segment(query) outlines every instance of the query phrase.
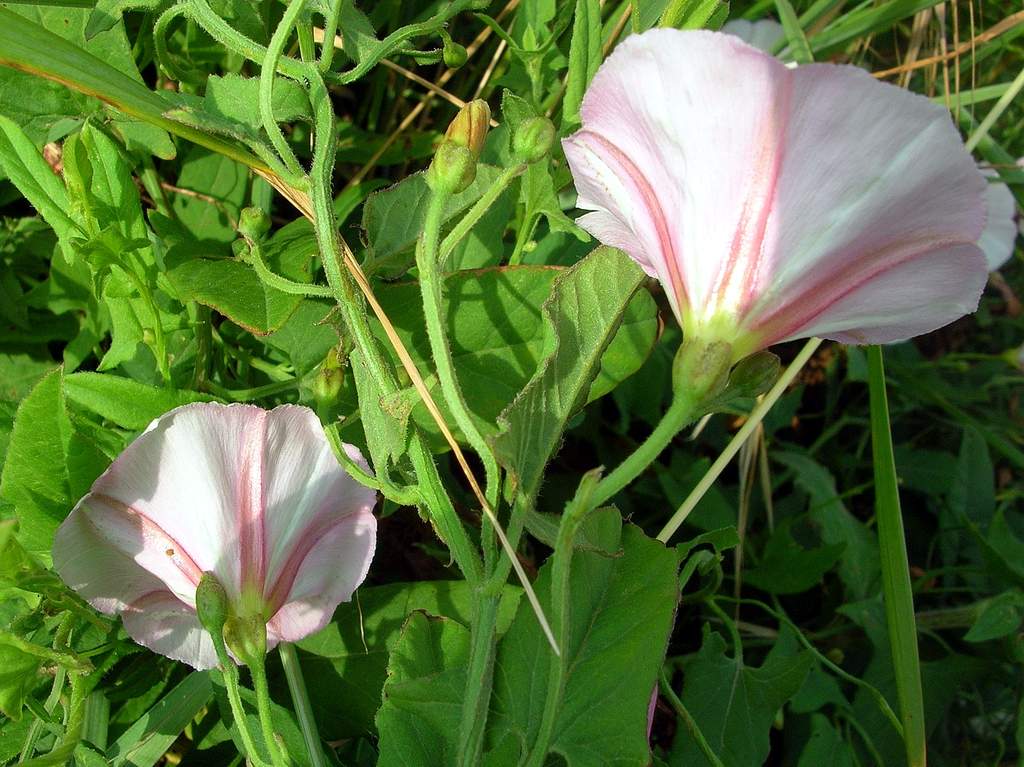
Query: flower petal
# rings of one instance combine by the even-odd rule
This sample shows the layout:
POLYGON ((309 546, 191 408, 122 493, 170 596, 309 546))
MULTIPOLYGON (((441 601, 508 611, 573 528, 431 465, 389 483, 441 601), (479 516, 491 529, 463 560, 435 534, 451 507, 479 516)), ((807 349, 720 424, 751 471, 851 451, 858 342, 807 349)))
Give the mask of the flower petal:
POLYGON ((182 661, 199 670, 209 669, 217 665, 217 658, 210 635, 202 628, 194 611, 169 592, 157 591, 140 598, 127 607, 122 615, 123 623, 127 632, 136 642, 166 657, 182 661))
POLYGON ((338 604, 349 600, 355 590, 365 578, 375 549, 376 521, 368 509, 344 517, 320 535, 302 559, 293 577, 287 600, 268 623, 268 641, 296 641, 323 628, 330 620, 338 604))
POLYGON ((793 70, 728 35, 696 31, 654 30, 627 38, 596 75, 582 106, 583 129, 565 141, 566 155, 577 183, 580 207, 591 211, 579 223, 605 242, 622 248, 662 281, 686 333, 699 332, 704 323, 767 346, 805 327, 828 327, 835 338, 903 338, 935 327, 976 306, 978 276, 935 286, 940 309, 910 318, 890 280, 910 273, 900 265, 910 261, 925 269, 925 253, 940 259, 928 280, 963 274, 946 263, 950 253, 961 254, 963 269, 976 269, 978 260, 960 245, 977 242, 984 219, 984 183, 945 110, 925 98, 882 83, 857 68, 814 64, 793 70), (865 296, 865 281, 876 277, 886 283, 873 293, 870 312, 851 311, 853 296, 865 296), (839 327, 836 322, 863 316, 867 324, 839 327))
MULTIPOLYGON (((986 224, 977 243, 985 255, 988 271, 996 271, 1012 257, 1018 229, 1016 201, 1008 186, 1001 181, 987 183, 986 193, 987 211, 986 224)), ((997 175, 992 169, 982 170, 986 176, 993 177, 997 175)))
MULTIPOLYGON (((371 511, 376 501, 375 492, 354 481, 339 465, 325 437, 319 420, 309 408, 282 405, 269 413, 265 469, 266 534, 268 553, 265 599, 276 614, 269 627, 291 642, 324 626, 339 602, 347 600, 365 577, 374 552, 376 523, 371 511)), ((356 447, 345 445, 350 458, 369 472, 368 466, 356 447)))
MULTIPOLYGON (((787 71, 782 64, 728 35, 660 29, 627 38, 601 67, 588 90, 581 109, 583 129, 563 142, 579 193, 578 208, 601 212, 581 218, 580 225, 605 241, 623 248, 650 273, 658 276, 681 319, 687 305, 698 312, 710 304, 734 244, 734 235, 745 220, 753 231, 762 223, 774 178, 775 147, 782 126, 775 118, 777 106, 787 103, 787 71)), ((753 240, 738 243, 739 249, 753 245, 753 240)))
POLYGON ((926 333, 948 324, 975 309, 987 277, 981 252, 975 245, 963 244, 926 252, 887 268, 832 302, 827 309, 808 323, 791 331, 783 340, 819 336, 850 344, 891 343, 926 333))
MULTIPOLYGON (((756 294, 760 297, 748 311, 747 322, 751 328, 764 327, 767 344, 791 335, 792 329, 807 324, 873 275, 911 274, 897 267, 909 257, 922 269, 928 265, 920 256, 978 240, 984 221, 984 180, 963 146, 946 110, 925 98, 877 81, 861 69, 821 64, 793 70, 794 98, 785 138, 785 153, 772 212, 765 234, 756 294)), ((966 314, 977 306, 976 279, 941 287, 943 302, 960 287, 956 302, 966 314)), ((874 305, 876 315, 891 312, 893 322, 906 315, 899 291, 878 291, 894 300, 890 306, 874 305)), ((897 336, 900 340, 934 329, 956 317, 947 317, 942 323, 912 322, 897 336)), ((875 341, 868 328, 851 327, 842 329, 875 341)), ((966 256, 965 267, 976 266, 977 260, 966 256)), ((938 266, 936 274, 954 274, 943 266, 938 266)))

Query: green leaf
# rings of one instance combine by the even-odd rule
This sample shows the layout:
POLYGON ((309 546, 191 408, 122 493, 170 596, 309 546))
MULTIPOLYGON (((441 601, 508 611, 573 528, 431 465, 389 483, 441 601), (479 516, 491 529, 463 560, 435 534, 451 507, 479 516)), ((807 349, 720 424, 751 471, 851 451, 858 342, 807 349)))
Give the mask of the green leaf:
POLYGON ((797 767, 821 767, 825 765, 832 767, 852 767, 856 764, 855 755, 850 745, 833 725, 827 717, 819 713, 814 713, 811 717, 811 734, 800 755, 797 767))
POLYGON ((827 544, 836 545, 845 544, 846 548, 839 564, 839 574, 849 593, 857 599, 876 592, 878 588, 879 556, 875 536, 845 508, 835 486, 835 480, 826 469, 809 457, 796 453, 773 451, 770 457, 795 472, 794 482, 810 495, 809 517, 814 524, 820 527, 821 538, 827 544))
POLYGON ((775 4, 788 44, 793 61, 799 64, 806 64, 813 62, 813 54, 796 13, 789 0, 775 0, 775 4))
POLYGON ((240 211, 247 197, 249 185, 249 174, 247 168, 230 158, 198 147, 190 147, 184 155, 181 172, 178 177, 176 186, 199 195, 179 194, 174 197, 172 205, 178 220, 197 239, 204 243, 229 243, 237 237, 235 228, 240 211))
POLYGON ((98 97, 125 113, 255 168, 266 169, 265 164, 238 143, 215 136, 168 118, 164 114, 174 106, 160 93, 149 90, 140 80, 136 70, 134 78, 99 56, 54 33, 40 23, 34 23, 7 8, 0 8, 0 64, 56 81, 81 93, 98 97))
MULTIPOLYGON (((66 188, 19 126, 7 117, 0 116, 0 164, 12 182, 54 230, 60 238, 65 239, 81 235, 83 230, 68 216, 69 204, 66 188)), ((0 8, 0 16, 4 9, 0 8)))
POLYGON ((23 398, 44 375, 52 370, 57 365, 51 360, 37 360, 27 355, 21 354, 0 354, 0 399, 17 402, 23 398))
POLYGON ((41 664, 40 658, 27 653, 16 647, 0 642, 0 712, 11 719, 16 720, 20 719, 25 698, 30 694, 39 678, 38 671, 41 664))
POLYGON ((176 256, 168 259, 166 276, 180 302, 193 301, 214 309, 251 333, 265 335, 280 329, 300 304, 302 297, 280 291, 263 283, 249 265, 233 259, 211 259, 176 256))
MULTIPOLYGON (((372 273, 380 271, 387 276, 399 276, 409 268, 414 260, 413 247, 423 228, 429 193, 424 173, 416 173, 388 188, 371 194, 364 205, 362 223, 367 243, 366 270, 372 273)), ((466 190, 451 196, 446 205, 441 225, 451 222, 480 198, 501 172, 499 168, 480 163, 474 182, 466 190)))
POLYGON ((1016 589, 1001 593, 987 603, 964 637, 967 642, 984 642, 1004 637, 1018 629, 1024 616, 1024 593, 1016 589))
MULTIPOLYGON (((587 402, 592 383, 600 370, 601 359, 616 333, 633 296, 643 282, 644 274, 624 253, 607 248, 598 248, 582 261, 557 278, 543 307, 549 351, 529 382, 498 418, 499 432, 493 439, 496 456, 525 493, 533 494, 537 490, 544 467, 558 446, 569 419, 587 402)), ((471 390, 471 385, 462 377, 464 390, 471 390)))
POLYGON ((19 537, 28 552, 48 559, 54 533, 75 503, 109 463, 103 453, 74 430, 65 409, 61 372, 59 368, 43 378, 22 402, 17 412, 0 481, 0 501, 11 504, 20 523, 19 537))
POLYGON ((819 584, 824 574, 830 570, 840 558, 845 548, 845 543, 806 548, 793 537, 794 519, 788 518, 778 524, 768 541, 761 559, 756 566, 744 573, 744 581, 771 594, 793 594, 805 591, 819 584))
POLYGON ((144 429, 155 419, 172 409, 189 403, 213 401, 213 397, 197 392, 154 387, 119 376, 87 372, 80 372, 64 376, 64 389, 66 397, 77 405, 88 409, 123 428, 135 430, 144 429))
POLYGON ((598 0, 576 0, 569 56, 569 63, 563 107, 563 128, 580 123, 579 111, 583 96, 601 61, 602 55, 602 41, 601 8, 598 0))
POLYGON ((168 749, 193 720, 212 701, 214 692, 209 672, 193 672, 177 685, 117 739, 108 749, 107 756, 111 767, 150 767, 161 761, 168 749))
MULTIPOLYGON (((453 359, 469 408, 485 436, 496 433, 499 416, 523 390, 554 343, 542 307, 554 297, 557 283, 569 273, 554 267, 519 266, 456 273, 447 277, 445 284, 448 301, 448 325, 453 359)), ((611 298, 620 289, 611 284, 603 284, 599 301, 621 300, 629 302, 606 328, 595 320, 594 333, 602 327, 608 335, 593 342, 607 345, 592 350, 600 364, 600 372, 591 386, 594 370, 581 371, 581 377, 571 385, 580 387, 582 400, 564 415, 567 419, 586 403, 606 394, 640 367, 653 345, 657 332, 657 308, 647 291, 611 298)), ((382 285, 377 293, 381 304, 421 370, 433 369, 418 286, 413 283, 382 285)), ((413 418, 428 434, 436 434, 436 427, 410 385, 400 395, 405 405, 414 404, 413 418)), ((432 392, 437 385, 435 375, 425 379, 432 392)), ((385 348, 390 348, 381 328, 377 332, 385 348)), ((632 274, 632 267, 624 265, 621 272, 632 274)))
MULTIPOLYGON (((574 554, 569 579, 569 640, 561 649, 568 671, 561 705, 554 723, 550 753, 559 753, 570 767, 613 764, 646 764, 650 754, 647 739, 647 710, 666 649, 678 598, 677 559, 674 551, 649 538, 633 525, 623 525, 617 509, 594 511, 584 523, 585 536, 604 551, 579 550, 574 554), (605 551, 619 552, 609 558, 605 551)), ((488 742, 501 763, 512 763, 533 744, 541 721, 550 665, 556 661, 529 605, 522 603, 512 626, 499 643, 488 742)), ((544 565, 534 586, 546 611, 550 609, 551 561, 544 565)))
POLYGON ((967 426, 964 430, 949 496, 950 509, 956 514, 958 519, 967 519, 984 529, 991 521, 996 508, 995 493, 994 471, 987 445, 976 429, 967 426))
POLYGON ((673 0, 664 11, 660 20, 660 25, 680 29, 720 29, 728 17, 730 5, 729 0, 673 0))
MULTIPOLYGON (((375 713, 381 704, 381 693, 386 675, 389 652, 399 640, 400 630, 407 617, 415 611, 423 611, 468 626, 473 612, 473 592, 465 581, 424 581, 412 583, 399 583, 360 589, 353 600, 339 606, 331 623, 324 629, 298 643, 301 663, 321 735, 329 741, 364 735, 373 731, 375 713)), ((512 621, 521 591, 514 587, 507 587, 499 608, 498 631, 503 633, 512 621)))
POLYGON ((458 622, 416 611, 406 620, 399 639, 391 653, 381 706, 376 719, 380 737, 379 766, 384 767, 410 767, 455 763, 454 739, 457 735, 469 658, 470 631, 458 622))
MULTIPOLYGON (((703 641, 700 651, 683 667, 684 687, 681 699, 714 751, 726 765, 762 765, 769 753, 768 734, 777 712, 786 701, 799 690, 814 660, 807 651, 785 657, 770 655, 761 667, 748 667, 740 657, 729 657, 725 654, 726 642, 705 623, 703 641)), ((677 732, 669 762, 673 766, 700 767, 708 763, 697 744, 681 727, 677 732)))

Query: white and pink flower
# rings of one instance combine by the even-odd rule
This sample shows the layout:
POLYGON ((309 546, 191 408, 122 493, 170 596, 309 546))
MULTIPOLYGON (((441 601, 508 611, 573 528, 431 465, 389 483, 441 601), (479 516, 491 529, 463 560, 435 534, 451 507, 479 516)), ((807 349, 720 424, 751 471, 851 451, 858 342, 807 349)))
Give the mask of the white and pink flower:
POLYGON ((577 207, 590 211, 577 222, 598 240, 623 250, 660 281, 687 337, 731 343, 735 359, 775 342, 819 335, 847 343, 897 342, 938 328, 975 309, 987 277, 985 258, 977 243, 985 223, 985 182, 944 108, 921 96, 878 81, 856 67, 814 64, 793 68, 727 34, 660 29, 628 37, 599 69, 582 103, 582 128, 563 142, 579 195, 577 207))
MULTIPOLYGON (((227 593, 233 615, 260 616, 266 621, 268 648, 282 641, 295 641, 325 626, 339 602, 348 600, 365 577, 376 546, 375 493, 354 481, 338 464, 315 414, 307 408, 287 405, 267 411, 255 406, 205 403, 183 406, 162 416, 126 448, 78 504, 58 530, 53 549, 54 567, 66 583, 101 612, 120 615, 131 638, 159 653, 202 669, 218 663, 212 642, 195 613, 195 590, 204 571, 213 572, 227 593)), ((369 470, 356 447, 345 446, 350 458, 369 470)))

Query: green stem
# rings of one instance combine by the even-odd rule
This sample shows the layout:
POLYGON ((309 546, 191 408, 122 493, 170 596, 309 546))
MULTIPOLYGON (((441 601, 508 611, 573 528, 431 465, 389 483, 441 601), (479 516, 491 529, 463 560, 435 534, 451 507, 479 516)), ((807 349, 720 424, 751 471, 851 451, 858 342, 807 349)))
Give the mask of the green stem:
POLYGON ((327 763, 323 753, 316 723, 297 654, 293 644, 285 642, 277 645, 298 721, 313 767, 326 767, 327 763))
POLYGON ((284 136, 276 120, 273 110, 273 91, 278 64, 281 59, 283 50, 305 4, 305 0, 291 0, 288 5, 282 18, 272 36, 262 63, 259 85, 259 108, 264 129, 281 159, 290 172, 300 176, 303 171, 295 155, 284 136))
POLYGON ((554 726, 563 700, 571 659, 569 653, 571 626, 571 594, 570 581, 574 542, 579 528, 590 511, 600 505, 595 503, 593 495, 599 485, 600 470, 590 472, 584 476, 574 497, 566 506, 559 528, 552 560, 551 593, 551 621, 562 654, 550 658, 548 687, 541 722, 536 739, 526 760, 526 767, 542 767, 545 762, 554 732, 554 726))
POLYGON ((486 213, 515 178, 522 174, 527 168, 527 164, 519 164, 503 170, 481 197, 452 229, 442 242, 440 246, 439 264, 442 270, 451 253, 486 213))
POLYGON ((683 721, 689 733, 694 740, 709 763, 714 767, 726 767, 711 747, 698 725, 674 691, 666 674, 663 669, 660 678, 660 688, 675 712, 683 721))
POLYGON ((262 282, 279 291, 293 295, 300 295, 308 297, 333 297, 334 294, 330 287, 314 284, 301 283, 290 280, 271 271, 263 260, 260 245, 254 242, 250 245, 248 261, 262 282))
POLYGON ((215 396, 233 402, 248 402, 265 397, 292 390, 299 386, 299 379, 292 378, 288 380, 275 382, 261 386, 247 389, 228 389, 210 381, 205 382, 204 389, 215 396))
POLYGON ((253 763, 254 767, 264 767, 266 763, 255 745, 255 741, 248 727, 248 723, 240 692, 239 672, 236 665, 229 655, 222 635, 218 632, 209 632, 219 663, 229 703, 245 752, 247 759, 253 763))
POLYGON ((800 628, 782 611, 781 607, 774 609, 765 603, 758 600, 744 598, 740 599, 725 597, 721 598, 734 604, 754 606, 768 613, 781 623, 788 626, 802 645, 824 666, 841 679, 861 689, 873 699, 881 712, 902 737, 903 729, 899 720, 882 693, 875 687, 869 683, 845 671, 817 649, 800 628))
MULTIPOLYGON (((363 304, 352 277, 348 274, 341 253, 330 191, 334 156, 334 118, 328 93, 321 77, 315 69, 310 68, 308 79, 311 99, 315 112, 315 134, 312 168, 310 179, 311 199, 314 210, 314 229, 322 255, 325 272, 349 334, 364 363, 384 396, 397 392, 399 388, 393 368, 386 363, 372 331, 363 304)), ((482 572, 479 554, 469 538, 445 490, 432 457, 420 431, 413 426, 408 452, 419 483, 419 490, 433 522, 467 581, 474 586, 481 582, 482 572)))
POLYGON ((683 523, 731 460, 754 431, 821 343, 823 339, 811 337, 775 384, 751 413, 748 419, 684 501, 679 508, 658 534, 657 539, 665 544, 683 523))
POLYGON ((469 665, 459 730, 458 755, 457 764, 461 767, 475 767, 481 763, 489 704, 493 683, 494 662, 496 653, 495 634, 500 596, 478 592, 475 613, 471 629, 469 665))
POLYGON ((196 391, 203 391, 209 377, 212 358, 212 335, 211 312, 209 308, 197 303, 194 305, 195 317, 193 326, 196 343, 196 349, 192 385, 192 389, 196 391))
POLYGON ((923 767, 926 763, 926 738, 923 700, 912 590, 891 436, 882 350, 879 346, 870 346, 867 350, 874 473, 876 491, 875 508, 881 559, 884 602, 907 758, 910 767, 923 767))
POLYGON ((654 430, 644 442, 614 470, 600 481, 594 491, 592 499, 596 506, 600 506, 611 499, 651 465, 677 434, 693 420, 697 402, 691 393, 683 391, 675 395, 671 404, 654 430))
POLYGON ((265 655, 259 655, 249 667, 255 693, 259 720, 262 734, 266 747, 270 753, 272 764, 276 767, 288 767, 290 761, 274 731, 273 725, 271 701, 265 667, 265 655))
POLYGON ((324 17, 324 34, 318 68, 321 73, 328 73, 331 68, 335 51, 335 39, 343 0, 331 0, 328 14, 324 17))
POLYGON ((446 325, 442 280, 439 269, 438 246, 441 223, 448 195, 433 190, 430 195, 422 233, 417 244, 416 255, 418 274, 428 338, 442 393, 459 429, 482 461, 485 472, 486 497, 492 508, 496 508, 500 477, 497 461, 475 422, 466 402, 455 371, 446 325))

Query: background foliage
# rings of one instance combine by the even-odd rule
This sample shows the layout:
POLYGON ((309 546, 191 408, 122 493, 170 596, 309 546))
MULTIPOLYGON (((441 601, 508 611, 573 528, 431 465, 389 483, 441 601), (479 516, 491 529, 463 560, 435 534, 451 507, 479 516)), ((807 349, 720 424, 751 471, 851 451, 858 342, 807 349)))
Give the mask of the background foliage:
MULTIPOLYGON (((377 413, 356 400, 360 370, 329 299, 287 293, 260 278, 252 247, 273 272, 297 283, 316 283, 322 267, 312 226, 249 165, 263 144, 256 68, 183 17, 152 34, 168 4, 157 0, 101 0, 88 7, 9 5, 0 19, 0 61, 18 62, 22 46, 43 45, 65 85, 18 68, 0 67, 0 569, 0 764, 42 754, 37 764, 225 765, 241 759, 221 680, 145 652, 66 590, 47 566, 54 529, 119 451, 157 415, 198 400, 306 403, 358 445, 398 412, 423 428, 462 519, 477 531, 476 504, 408 379, 377 413), (256 239, 238 221, 247 206, 263 210, 274 226, 256 239), (175 77, 157 67, 155 39, 164 46, 175 77)), ((568 634, 575 660, 551 739, 565 764, 646 763, 649 684, 662 674, 650 745, 661 764, 701 765, 713 751, 724 765, 901 765, 905 751, 885 707, 898 708, 881 591, 869 424, 868 363, 862 350, 827 344, 820 349, 737 462, 703 499, 669 550, 651 539, 707 469, 753 404, 747 401, 680 436, 615 504, 589 519, 577 539, 568 634), (602 614, 601 632, 588 633, 583 619, 602 614)), ((1024 271, 1019 250, 986 291, 979 313, 925 338, 886 350, 892 429, 913 581, 931 765, 1017 764, 1023 752, 1024 419, 1021 415, 1024 271)), ((652 429, 669 403, 671 362, 680 336, 657 289, 622 298, 577 262, 595 246, 573 223, 572 181, 556 147, 554 158, 529 166, 450 255, 446 285, 453 356, 473 418, 539 498, 521 558, 549 608, 554 523, 587 470, 617 465, 652 429), (582 315, 625 314, 608 350, 593 340, 600 371, 594 383, 557 355, 558 313, 582 284, 582 315), (506 410, 544 362, 544 375, 580 384, 571 402, 543 402, 543 382, 506 410), (541 408, 557 416, 557 430, 539 434, 515 430, 541 408), (541 484, 542 459, 562 443, 541 484)), ((459 100, 486 97, 496 117, 475 183, 449 202, 442 219, 452 226, 511 161, 510 132, 532 113, 552 115, 564 136, 577 124, 580 97, 601 56, 626 34, 653 26, 670 3, 533 0, 487 3, 386 0, 357 7, 344 0, 330 97, 337 119, 334 213, 399 335, 423 370, 431 357, 413 268, 414 246, 426 216, 424 169, 459 100)), ((465 680, 473 597, 427 520, 391 499, 380 507, 379 549, 368 582, 326 630, 299 644, 314 711, 332 760, 351 765, 449 763, 465 680)), ((673 2, 684 25, 718 27, 727 19, 778 16, 787 26, 784 56, 855 63, 947 104, 977 150, 1021 199, 1024 115, 1018 102, 1024 16, 1016 4, 913 1, 673 2)), ((494 764, 514 763, 542 723, 538 703, 521 693, 549 676, 547 644, 517 587, 507 586, 496 612, 499 639, 487 751, 494 764)), ((283 78, 272 106, 289 148, 306 161, 315 104, 283 78)), ((284 6, 261 0, 215 0, 212 11, 255 40, 267 44, 284 6)), ((306 757, 275 656, 271 661, 278 727, 300 764, 306 757)), ((402 450, 370 443, 375 466, 407 475, 402 450)), ((623 281, 640 279, 611 256, 598 254, 623 281)), ((606 335, 610 322, 579 329, 581 342, 606 335)))

